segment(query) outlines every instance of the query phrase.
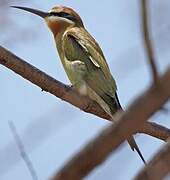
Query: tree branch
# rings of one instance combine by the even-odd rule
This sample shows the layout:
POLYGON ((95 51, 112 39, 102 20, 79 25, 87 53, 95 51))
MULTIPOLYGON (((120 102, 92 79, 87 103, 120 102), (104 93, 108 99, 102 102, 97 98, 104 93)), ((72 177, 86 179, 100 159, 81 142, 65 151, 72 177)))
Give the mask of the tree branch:
POLYGON ((20 138, 14 125, 12 121, 9 121, 9 126, 14 136, 15 140, 20 152, 21 156, 23 159, 28 169, 33 180, 38 180, 38 177, 36 172, 30 159, 25 150, 25 148, 20 138))
MULTIPOLYGON (((140 172, 136 177, 135 180, 158 180, 163 179, 170 170, 170 142, 168 142, 152 159, 140 172)), ((154 55, 151 42, 148 40, 150 39, 149 36, 148 24, 147 19, 148 21, 147 12, 147 1, 145 0, 141 0, 142 15, 141 15, 143 22, 143 34, 145 42, 146 49, 148 53, 148 56, 150 60, 150 64, 152 69, 153 74, 153 78, 155 83, 156 84, 158 80, 158 76, 156 66, 154 59, 154 55)))
POLYGON ((147 91, 137 98, 135 102, 123 113, 122 111, 121 115, 117 114, 117 117, 114 118, 118 120, 114 124, 109 127, 105 129, 93 140, 84 147, 83 150, 78 153, 54 176, 53 180, 59 180, 66 179, 64 180, 72 179, 76 180, 81 179, 85 176, 98 165, 104 161, 110 154, 114 150, 126 139, 131 135, 137 131, 143 124, 151 116, 162 107, 162 106, 170 97, 170 83, 166 83, 170 81, 170 67, 167 72, 159 79, 158 78, 158 83, 149 88, 147 91))
MULTIPOLYGON (((4 48, 0 46, 0 63, 18 74, 29 81, 36 85, 45 91, 46 91, 63 100, 75 106, 88 113, 91 113, 95 115, 104 119, 110 120, 110 118, 97 103, 88 98, 81 95, 71 87, 64 84, 51 77, 45 73, 16 56, 4 48)), ((139 130, 139 133, 144 133, 155 137, 161 139, 165 141, 169 136, 170 138, 170 130, 159 125, 148 122, 146 122, 143 127, 139 130)))
POLYGON ((136 176, 135 180, 160 180, 164 178, 170 171, 170 141, 168 141, 168 142, 156 155, 155 154, 153 158, 141 172, 136 176))
POLYGON ((142 32, 144 43, 145 48, 148 56, 148 61, 150 66, 150 70, 151 69, 154 82, 156 83, 158 79, 158 73, 155 61, 154 52, 154 51, 151 41, 149 30, 149 14, 147 2, 148 3, 150 2, 147 0, 141 0, 141 16, 142 20, 141 18, 142 26, 142 32))
POLYGON ((89 97, 82 96, 73 88, 62 83, 51 77, 45 73, 16 56, 4 48, 0 46, 0 64, 4 65, 5 66, 29 81, 38 86, 44 91, 48 92, 65 101, 77 107, 86 112, 88 112, 94 114, 103 118, 109 118, 104 111, 100 107, 97 103, 88 98, 89 97))
POLYGON ((147 122, 143 124, 145 125, 141 127, 136 133, 143 133, 154 137, 160 139, 164 141, 168 141, 167 140, 170 136, 170 129, 167 128, 156 123, 152 122, 147 122))

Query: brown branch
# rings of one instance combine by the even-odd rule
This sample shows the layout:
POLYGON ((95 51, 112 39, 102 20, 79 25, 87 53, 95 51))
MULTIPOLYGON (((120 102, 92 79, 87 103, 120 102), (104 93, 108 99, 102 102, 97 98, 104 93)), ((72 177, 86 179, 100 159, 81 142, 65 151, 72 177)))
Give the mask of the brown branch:
POLYGON ((145 125, 136 132, 139 133, 143 133, 154 137, 160 139, 164 141, 168 141, 167 140, 170 136, 170 129, 167 128, 156 123, 152 122, 147 122, 143 124, 145 125))
POLYGON ((141 18, 142 24, 142 30, 143 34, 142 32, 144 43, 144 44, 148 57, 149 64, 151 68, 152 72, 153 79, 155 83, 157 82, 158 78, 158 73, 155 61, 154 52, 154 51, 151 41, 149 30, 149 21, 148 23, 149 18, 149 14, 147 2, 148 3, 150 2, 147 0, 141 0, 141 16, 142 20, 141 18))
MULTIPOLYGON (((136 177, 135 180, 159 180, 163 179, 170 170, 169 166, 170 168, 170 142, 168 142, 152 159, 140 172, 136 177)), ((158 79, 158 75, 154 58, 154 52, 153 54, 152 43, 148 40, 150 40, 149 35, 148 24, 147 5, 147 1, 145 0, 141 0, 142 15, 141 15, 143 22, 143 34, 145 42, 146 49, 148 53, 148 56, 150 61, 150 65, 151 65, 154 82, 157 83, 158 79)))
POLYGON ((146 167, 145 166, 141 172, 136 176, 135 180, 160 180, 164 178, 170 171, 170 142, 169 142, 155 155, 154 156, 151 161, 150 161, 146 167))
POLYGON ((20 138, 14 125, 12 121, 9 121, 9 126, 14 136, 15 140, 20 152, 21 156, 23 159, 30 173, 33 180, 38 180, 38 178, 36 172, 30 159, 29 158, 29 157, 26 152, 23 144, 20 138))
MULTIPOLYGON (((28 63, 24 61, 20 58, 16 56, 4 48, 0 46, 0 63, 23 77, 39 87, 44 90, 65 101, 77 107, 86 112, 91 113, 100 117, 104 119, 110 120, 110 118, 97 103, 88 98, 81 95, 72 88, 56 80, 45 73, 36 68, 28 63)), ((159 125, 155 126, 151 123, 150 122, 146 122, 139 132, 141 133, 145 133, 160 139, 165 140, 169 137, 170 137, 170 132, 165 128, 159 125)))
POLYGON ((89 99, 88 97, 82 96, 76 91, 72 88, 71 87, 64 84, 51 77, 45 73, 16 56, 4 48, 0 46, 0 63, 18 74, 29 81, 38 86, 44 91, 46 91, 65 101, 66 101, 75 106, 86 112, 88 112, 94 114, 103 118, 109 118, 109 117, 100 107, 97 103, 89 99))
POLYGON ((85 176, 98 165, 104 161, 110 154, 114 150, 126 139, 131 135, 136 132, 136 130, 140 128, 147 119, 160 109, 165 102, 170 98, 170 83, 166 83, 170 81, 170 67, 167 72, 160 78, 157 84, 150 87, 147 91, 137 98, 135 102, 121 115, 115 118, 118 120, 114 124, 104 130, 93 140, 84 147, 82 151, 81 151, 74 157, 54 176, 53 180, 59 180, 66 179, 64 180, 72 179, 76 180, 81 179, 85 176))

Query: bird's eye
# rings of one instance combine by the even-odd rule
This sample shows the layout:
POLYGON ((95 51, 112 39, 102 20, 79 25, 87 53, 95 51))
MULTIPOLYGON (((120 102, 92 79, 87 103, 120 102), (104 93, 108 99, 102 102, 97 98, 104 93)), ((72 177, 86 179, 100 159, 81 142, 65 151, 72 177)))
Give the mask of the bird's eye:
POLYGON ((71 15, 67 13, 63 12, 59 12, 61 13, 58 13, 60 17, 71 17, 71 15))

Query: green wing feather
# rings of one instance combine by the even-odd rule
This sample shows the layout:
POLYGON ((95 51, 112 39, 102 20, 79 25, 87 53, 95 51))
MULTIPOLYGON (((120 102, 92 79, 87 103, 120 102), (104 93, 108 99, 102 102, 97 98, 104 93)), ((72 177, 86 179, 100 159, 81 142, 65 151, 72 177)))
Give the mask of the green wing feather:
POLYGON ((82 50, 86 52, 88 57, 96 67, 100 67, 103 72, 107 78, 111 78, 111 74, 108 66, 102 51, 98 44, 92 36, 83 28, 73 28, 66 32, 67 36, 72 36, 75 41, 83 48, 82 50))
POLYGON ((85 76, 84 75, 84 79, 91 89, 92 89, 100 96, 107 102, 110 96, 110 102, 113 107, 113 99, 115 96, 116 88, 116 84, 110 72, 109 68, 102 52, 102 51, 97 43, 94 39, 87 31, 82 28, 74 28, 72 29, 67 31, 65 34, 63 41, 63 50, 67 59, 70 61, 78 60, 84 62, 87 68, 87 72, 85 76))

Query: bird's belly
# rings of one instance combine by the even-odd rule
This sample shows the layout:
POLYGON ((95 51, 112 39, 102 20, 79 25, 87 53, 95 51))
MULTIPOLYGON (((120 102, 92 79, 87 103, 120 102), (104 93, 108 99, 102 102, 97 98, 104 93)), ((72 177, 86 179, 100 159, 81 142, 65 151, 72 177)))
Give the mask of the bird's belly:
POLYGON ((84 63, 78 60, 74 61, 67 61, 67 62, 64 66, 65 70, 70 81, 74 87, 78 90, 80 94, 88 96, 90 98, 95 101, 110 115, 111 113, 111 111, 108 105, 104 101, 95 91, 90 88, 84 79, 85 75, 86 75, 87 71, 86 67, 84 63))
POLYGON ((84 76, 86 72, 86 67, 84 63, 78 60, 74 60, 76 61, 67 61, 64 66, 65 70, 70 81, 75 88, 79 91, 83 90, 84 89, 83 95, 84 93, 84 95, 88 94, 85 91, 86 88, 86 84, 84 80, 84 76))

